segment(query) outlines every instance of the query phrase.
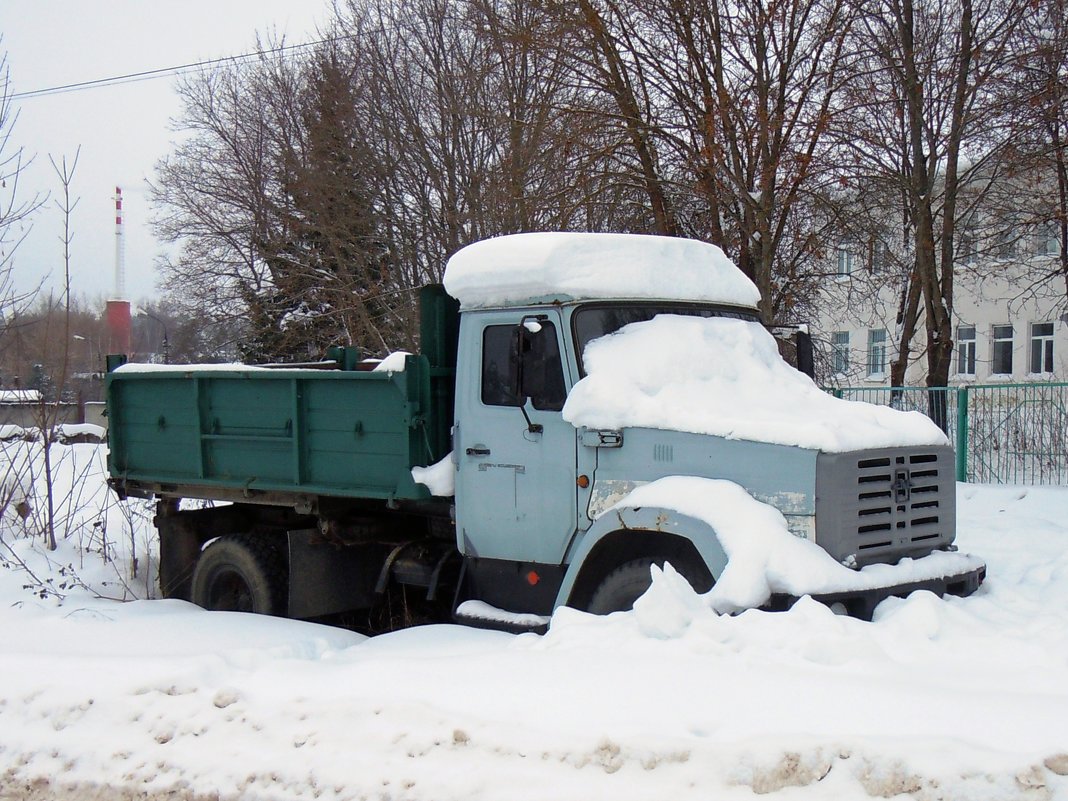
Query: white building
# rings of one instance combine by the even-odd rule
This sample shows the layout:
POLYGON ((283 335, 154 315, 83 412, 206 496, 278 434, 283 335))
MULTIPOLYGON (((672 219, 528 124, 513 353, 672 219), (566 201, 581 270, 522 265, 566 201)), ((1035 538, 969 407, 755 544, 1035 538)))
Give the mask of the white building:
MULTIPOLYGON (((1068 319, 1064 280, 1056 278, 1036 287, 1030 277, 1055 266, 1059 249, 1055 236, 1032 234, 1005 242, 978 259, 966 239, 962 245, 963 259, 956 272, 954 300, 954 357, 950 378, 951 385, 1021 382, 1068 382, 1068 319)), ((886 247, 848 241, 841 241, 830 265, 825 301, 815 327, 814 338, 823 356, 820 373, 824 383, 839 386, 888 386, 890 364, 897 352, 897 316, 903 284, 886 247)), ((926 334, 923 323, 921 299, 921 318, 914 341, 905 383, 914 387, 926 384, 926 334)))

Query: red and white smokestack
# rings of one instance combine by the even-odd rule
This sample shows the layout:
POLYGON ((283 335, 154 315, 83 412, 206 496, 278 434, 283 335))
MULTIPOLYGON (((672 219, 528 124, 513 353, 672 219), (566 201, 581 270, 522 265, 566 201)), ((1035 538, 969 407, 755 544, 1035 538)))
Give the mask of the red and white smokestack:
POLYGON ((122 206, 122 192, 121 187, 116 187, 115 194, 115 299, 125 299, 126 292, 125 283, 124 242, 122 206))
POLYGON ((115 190, 115 295, 113 299, 106 301, 106 317, 108 332, 108 353, 117 354, 130 354, 132 329, 131 304, 125 297, 125 281, 124 250, 121 188, 117 186, 115 190))

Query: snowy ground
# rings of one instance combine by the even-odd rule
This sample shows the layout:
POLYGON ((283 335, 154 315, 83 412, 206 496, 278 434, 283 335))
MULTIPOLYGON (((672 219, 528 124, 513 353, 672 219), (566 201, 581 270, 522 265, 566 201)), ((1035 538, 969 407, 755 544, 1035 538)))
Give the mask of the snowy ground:
POLYGON ((635 612, 598 618, 564 609, 555 616, 548 636, 508 635, 448 626, 418 628, 369 640, 349 632, 296 622, 200 610, 183 602, 101 599, 142 597, 155 579, 146 508, 122 509, 102 489, 100 449, 89 445, 55 446, 59 549, 46 557, 39 536, 39 497, 25 522, 14 512, 20 491, 40 484, 40 449, 13 455, 5 451, 37 480, 7 478, 0 554, 7 567, 0 575, 0 798, 495 799, 743 799, 765 792, 782 799, 863 799, 904 793, 919 799, 1068 799, 1068 488, 959 486, 959 545, 987 559, 989 580, 973 598, 940 600, 927 593, 883 603, 872 624, 835 616, 815 603, 800 602, 790 613, 718 616, 668 576, 661 577, 635 612))

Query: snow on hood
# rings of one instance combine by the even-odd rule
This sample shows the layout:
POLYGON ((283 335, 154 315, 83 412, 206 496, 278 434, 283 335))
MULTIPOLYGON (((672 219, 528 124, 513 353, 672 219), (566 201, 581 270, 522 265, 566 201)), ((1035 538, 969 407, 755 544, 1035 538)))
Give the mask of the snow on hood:
POLYGON ((587 375, 571 389, 562 416, 577 427, 606 428, 642 427, 690 432, 836 452, 879 447, 949 444, 944 434, 924 414, 836 398, 818 388, 811 379, 783 362, 773 337, 758 323, 732 319, 660 315, 649 321, 631 324, 614 333, 590 342, 582 356, 587 375))
POLYGON ((700 241, 669 237, 625 234, 582 233, 526 233, 489 239, 467 246, 449 258, 444 277, 445 290, 466 308, 514 305, 551 299, 566 300, 616 297, 710 302, 755 307, 760 297, 756 287, 717 246, 700 241))

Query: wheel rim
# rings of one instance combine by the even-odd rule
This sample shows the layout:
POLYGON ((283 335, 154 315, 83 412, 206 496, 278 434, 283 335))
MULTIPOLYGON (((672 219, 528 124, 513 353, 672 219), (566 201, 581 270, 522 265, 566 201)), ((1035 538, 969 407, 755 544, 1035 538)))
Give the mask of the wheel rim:
POLYGON ((231 611, 250 612, 254 611, 253 595, 250 587, 243 577, 237 572, 232 570, 222 570, 215 574, 212 578, 208 594, 209 609, 220 611, 231 611))

